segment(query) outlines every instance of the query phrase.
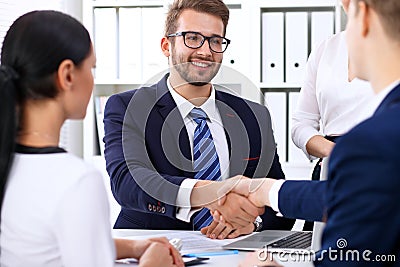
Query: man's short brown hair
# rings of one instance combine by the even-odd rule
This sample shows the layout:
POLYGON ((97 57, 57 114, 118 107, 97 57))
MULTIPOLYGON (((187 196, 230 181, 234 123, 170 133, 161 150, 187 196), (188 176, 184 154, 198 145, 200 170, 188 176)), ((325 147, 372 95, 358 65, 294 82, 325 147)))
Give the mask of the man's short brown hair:
POLYGON ((178 22, 179 17, 184 10, 191 9, 197 12, 205 13, 216 16, 221 18, 224 26, 224 35, 225 35, 228 22, 229 18, 229 11, 228 7, 224 4, 222 0, 175 0, 170 6, 167 15, 165 25, 165 37, 169 34, 175 33, 178 27, 178 22))
POLYGON ((357 8, 359 2, 363 2, 367 5, 374 9, 379 16, 382 22, 384 29, 388 35, 395 39, 400 41, 400 0, 354 0, 357 8))

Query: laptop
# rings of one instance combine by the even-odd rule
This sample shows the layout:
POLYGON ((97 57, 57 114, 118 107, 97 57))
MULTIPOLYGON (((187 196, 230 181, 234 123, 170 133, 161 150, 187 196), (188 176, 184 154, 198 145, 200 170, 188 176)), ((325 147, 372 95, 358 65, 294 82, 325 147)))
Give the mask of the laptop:
POLYGON ((257 233, 235 242, 223 246, 224 249, 235 249, 242 250, 253 251, 264 248, 268 248, 268 251, 273 252, 278 252, 284 251, 291 252, 295 250, 298 251, 307 251, 311 250, 312 232, 310 231, 290 231, 270 230, 266 230, 261 232, 257 233))
MULTIPOLYGON (((286 252, 290 253, 295 251, 298 252, 307 252, 311 251, 316 252, 320 250, 321 246, 321 238, 325 223, 319 222, 314 223, 313 231, 298 231, 266 230, 252 235, 242 239, 223 246, 224 249, 234 249, 252 251, 264 248, 267 248, 271 252, 286 252)), ((321 180, 327 180, 327 167, 329 158, 325 158, 321 167, 321 180)))

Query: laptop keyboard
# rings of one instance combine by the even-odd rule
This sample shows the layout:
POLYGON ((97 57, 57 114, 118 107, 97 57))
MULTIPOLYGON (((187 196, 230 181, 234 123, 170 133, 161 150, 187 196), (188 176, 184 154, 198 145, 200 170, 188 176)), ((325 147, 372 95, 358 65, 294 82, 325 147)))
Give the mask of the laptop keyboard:
POLYGON ((287 248, 302 249, 306 249, 310 247, 311 246, 312 232, 296 232, 273 243, 269 245, 268 246, 268 247, 275 248, 287 248))

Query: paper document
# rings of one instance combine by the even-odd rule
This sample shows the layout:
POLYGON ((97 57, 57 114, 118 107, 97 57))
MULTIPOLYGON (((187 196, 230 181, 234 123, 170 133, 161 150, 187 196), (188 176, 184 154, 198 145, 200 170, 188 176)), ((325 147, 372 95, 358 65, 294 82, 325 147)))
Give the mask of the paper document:
POLYGON ((180 238, 183 245, 181 251, 181 255, 194 252, 201 252, 205 251, 222 249, 222 246, 244 237, 240 237, 235 239, 230 239, 220 240, 210 239, 198 232, 176 231, 170 232, 165 232, 157 234, 137 236, 126 236, 121 238, 141 240, 150 238, 155 237, 166 237, 167 239, 180 238))
MULTIPOLYGON (((178 238, 182 240, 182 248, 180 251, 181 255, 192 253, 198 253, 212 251, 223 251, 222 246, 244 238, 248 236, 242 236, 234 239, 230 239, 220 240, 210 239, 203 235, 198 231, 190 231, 168 230, 125 230, 121 229, 119 230, 113 230, 114 237, 118 238, 122 238, 134 240, 140 240, 157 237, 165 237, 170 240, 174 238, 178 238)), ((137 260, 133 259, 125 259, 117 261, 115 266, 121 267, 129 265, 130 266, 138 266, 137 260)), ((194 258, 183 258, 189 260, 194 258)))

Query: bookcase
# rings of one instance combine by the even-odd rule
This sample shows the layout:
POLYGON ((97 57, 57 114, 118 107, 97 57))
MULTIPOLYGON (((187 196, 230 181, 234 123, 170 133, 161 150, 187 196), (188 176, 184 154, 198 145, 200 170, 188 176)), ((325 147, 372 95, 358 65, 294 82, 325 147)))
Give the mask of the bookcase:
MULTIPOLYGON (((97 60, 95 75, 95 86, 92 99, 89 104, 86 118, 84 122, 84 158, 88 160, 101 156, 102 152, 101 140, 99 140, 98 133, 102 126, 100 124, 102 108, 95 104, 103 103, 107 96, 115 93, 140 87, 144 84, 151 84, 157 82, 160 76, 167 71, 168 65, 167 58, 161 53, 160 42, 163 35, 165 17, 168 6, 172 1, 152 0, 93 0, 91 1, 83 1, 83 22, 90 32, 96 50, 97 60)), ((249 65, 250 57, 246 54, 241 53, 240 38, 229 37, 236 44, 230 46, 224 56, 230 67, 245 72, 249 65)), ((228 34, 234 36, 242 33, 244 28, 240 20, 243 15, 241 1, 227 1, 231 14, 230 25, 233 29, 228 29, 228 34)), ((251 42, 246 37, 245 42, 251 42)))
POLYGON ((313 164, 291 140, 291 132, 292 124, 291 117, 296 106, 298 97, 304 78, 307 59, 312 49, 322 41, 343 29, 344 25, 342 9, 338 1, 263 1, 258 8, 260 14, 259 33, 260 52, 253 55, 254 58, 259 58, 260 88, 264 96, 263 103, 269 107, 274 125, 275 138, 277 143, 278 153, 287 175, 302 178, 312 169, 313 164))
MULTIPOLYGON (((236 92, 246 98, 267 105, 271 112, 279 155, 287 176, 303 178, 309 175, 312 164, 292 142, 290 137, 291 113, 295 106, 298 93, 301 87, 306 62, 310 51, 317 43, 343 28, 343 15, 338 0, 230 0, 224 1, 230 9, 231 14, 226 37, 233 41, 224 54, 224 65, 242 74, 255 84, 259 93, 250 92, 240 85, 236 92)), ((90 31, 97 55, 97 66, 95 72, 95 86, 92 99, 89 104, 86 118, 83 127, 84 159, 94 162, 105 172, 105 165, 101 150, 101 139, 98 134, 101 130, 101 109, 96 103, 104 102, 109 95, 156 82, 163 72, 167 70, 167 59, 161 54, 160 41, 163 33, 165 13, 172 0, 87 0, 83 3, 83 23, 90 31)))

